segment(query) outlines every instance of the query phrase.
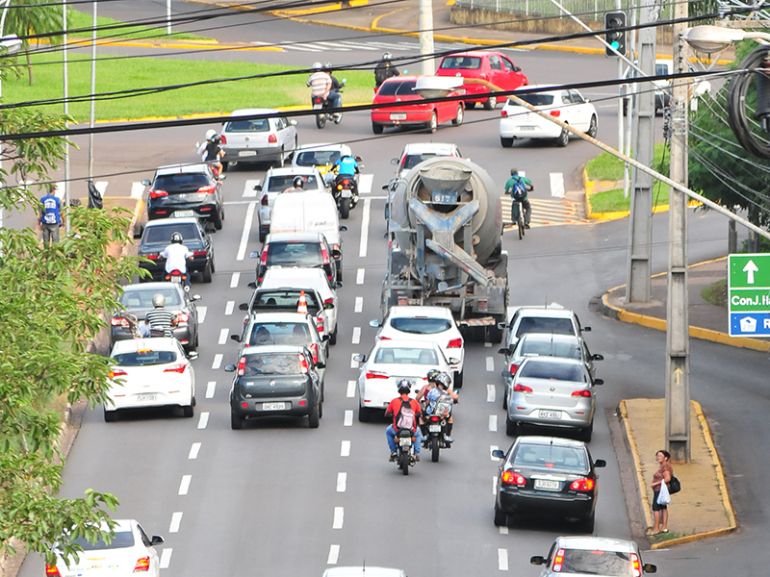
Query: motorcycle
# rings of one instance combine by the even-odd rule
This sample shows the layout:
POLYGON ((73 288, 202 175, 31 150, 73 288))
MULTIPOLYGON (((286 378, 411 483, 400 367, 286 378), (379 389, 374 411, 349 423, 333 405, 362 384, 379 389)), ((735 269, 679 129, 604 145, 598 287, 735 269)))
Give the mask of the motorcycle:
POLYGON ((337 205, 341 219, 348 219, 350 210, 357 202, 357 194, 353 194, 356 187, 354 179, 348 176, 338 176, 335 180, 333 188, 333 195, 337 205))
POLYGON ((454 402, 451 396, 447 394, 443 394, 434 403, 433 409, 429 415, 426 415, 426 423, 423 428, 425 432, 424 437, 423 446, 431 451, 431 462, 438 462, 440 449, 446 449, 451 448, 451 443, 447 442, 446 437, 447 424, 451 415, 454 402))
MULTIPOLYGON (((333 113, 330 111, 331 107, 329 100, 321 96, 311 96, 311 101, 312 109, 317 112, 315 117, 317 128, 322 130, 326 125, 327 121, 331 121, 338 125, 342 119, 342 112, 333 113)), ((338 92, 342 93, 342 88, 346 84, 346 80, 342 79, 338 92)))
POLYGON ((403 475, 409 475, 409 467, 414 465, 416 461, 415 456, 413 442, 413 432, 408 429, 400 429, 397 433, 396 438, 398 449, 396 461, 397 467, 402 471, 403 475))
POLYGON ((176 284, 184 284, 183 289, 187 292, 189 292, 189 285, 187 284, 188 278, 188 274, 183 272, 178 269, 175 269, 170 272, 165 274, 164 279, 169 282, 176 284))

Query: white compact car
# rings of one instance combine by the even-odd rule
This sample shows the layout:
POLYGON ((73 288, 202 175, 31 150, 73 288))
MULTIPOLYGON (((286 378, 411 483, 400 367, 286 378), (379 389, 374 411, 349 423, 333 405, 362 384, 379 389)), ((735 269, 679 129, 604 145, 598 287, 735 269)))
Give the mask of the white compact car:
POLYGON ((225 154, 222 161, 225 168, 241 163, 261 163, 270 162, 282 166, 297 147, 298 141, 295 119, 290 120, 274 109, 241 109, 233 112, 230 119, 224 123, 220 136, 222 148, 225 154), (254 115, 272 115, 268 118, 250 119, 244 117, 254 115))
POLYGON ((375 320, 370 322, 370 326, 380 328, 377 334, 377 340, 402 340, 406 339, 424 342, 433 342, 439 345, 446 359, 450 361, 454 371, 453 379, 455 388, 459 389, 463 386, 464 340, 449 309, 436 306, 393 306, 389 309, 387 317, 381 323, 375 320))
POLYGON ((462 157, 459 149, 456 144, 446 143, 422 142, 424 143, 409 143, 405 145, 400 157, 392 159, 391 163, 398 167, 397 172, 397 176, 401 177, 412 168, 423 161, 439 156, 462 157))
POLYGON ((416 394, 427 382, 427 373, 432 369, 446 372, 451 375, 454 369, 449 363, 438 345, 429 341, 401 340, 378 340, 369 355, 356 355, 355 358, 362 363, 358 382, 359 404, 359 420, 366 423, 375 412, 382 414, 389 403, 398 395, 397 384, 400 380, 405 378, 413 381, 412 395, 416 394))
POLYGON ((197 353, 190 353, 186 356, 181 344, 173 337, 159 337, 118 341, 114 345, 110 356, 113 363, 107 400, 104 405, 104 419, 108 422, 116 421, 118 410, 154 407, 181 407, 184 417, 193 417, 195 402, 195 374, 189 359, 197 358, 197 353))
POLYGON ((259 239, 262 243, 270 232, 272 211, 276 197, 285 190, 293 187, 293 181, 298 176, 303 179, 303 191, 326 192, 326 187, 322 177, 314 167, 272 167, 267 171, 263 184, 258 184, 254 187, 259 195, 258 213, 259 217, 259 239))
POLYGON ((316 167, 323 176, 330 171, 336 161, 343 156, 353 156, 352 149, 347 144, 337 143, 313 143, 311 144, 303 145, 297 150, 292 159, 292 166, 302 168, 316 167))
MULTIPOLYGON (((598 133, 598 115, 594 106, 575 89, 553 89, 547 86, 526 86, 527 91, 540 88, 540 92, 517 95, 522 99, 537 109, 546 113, 593 137, 598 133)), ((501 145, 506 148, 513 146, 515 140, 524 138, 553 140, 560 146, 568 146, 571 134, 559 126, 509 99, 502 109, 499 129, 501 145)))
MULTIPOLYGON (((106 575, 127 577, 138 574, 148 577, 156 577, 160 576, 159 557, 154 547, 163 543, 163 538, 157 535, 149 537, 136 520, 115 520, 114 536, 109 544, 100 539, 92 543, 84 538, 78 538, 73 541, 82 548, 76 559, 69 559, 69 567, 62 556, 57 554, 56 564, 46 564, 45 575, 49 577, 102 577, 106 575)), ((103 530, 108 529, 104 525, 103 530)))
POLYGON ((553 304, 549 306, 524 306, 509 308, 507 314, 511 319, 506 323, 499 323, 498 328, 504 331, 502 342, 509 348, 513 350, 521 337, 528 333, 538 333, 564 335, 570 335, 581 338, 583 332, 591 332, 591 327, 582 325, 576 313, 557 304, 553 304))

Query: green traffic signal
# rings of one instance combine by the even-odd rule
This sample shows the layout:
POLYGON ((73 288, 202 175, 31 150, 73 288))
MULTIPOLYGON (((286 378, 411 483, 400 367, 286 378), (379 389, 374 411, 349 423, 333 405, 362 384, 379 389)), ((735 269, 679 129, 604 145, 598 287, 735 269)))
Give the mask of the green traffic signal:
POLYGON ((626 31, 617 29, 626 27, 626 14, 623 12, 607 12, 605 15, 605 43, 608 45, 605 52, 609 56, 615 56, 619 53, 625 56, 626 50, 625 42, 626 36, 626 31))

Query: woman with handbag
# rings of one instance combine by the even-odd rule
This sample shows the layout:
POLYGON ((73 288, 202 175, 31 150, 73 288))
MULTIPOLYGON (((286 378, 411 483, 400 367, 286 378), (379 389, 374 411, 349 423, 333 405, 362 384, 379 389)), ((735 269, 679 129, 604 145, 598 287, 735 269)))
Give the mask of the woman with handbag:
POLYGON ((656 460, 659 464, 659 468, 653 475, 651 486, 653 490, 653 496, 652 507, 654 518, 654 526, 652 530, 653 535, 661 533, 668 533, 668 505, 670 502, 670 496, 668 486, 673 476, 673 469, 670 463, 670 453, 665 450, 659 450, 656 454, 656 460))

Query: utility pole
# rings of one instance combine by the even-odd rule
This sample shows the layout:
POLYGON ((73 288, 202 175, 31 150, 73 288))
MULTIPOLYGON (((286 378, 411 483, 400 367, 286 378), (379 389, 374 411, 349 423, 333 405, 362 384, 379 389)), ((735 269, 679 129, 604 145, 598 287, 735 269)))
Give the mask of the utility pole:
POLYGON ((435 61, 430 55, 434 54, 433 19, 433 13, 432 0, 419 0, 419 20, 418 27, 420 31, 419 33, 420 53, 423 58, 422 63, 422 74, 430 76, 435 75, 435 61))
MULTIPOLYGON (((62 1, 63 18, 62 22, 63 40, 63 100, 64 98, 63 110, 65 118, 65 129, 69 128, 69 123, 66 118, 69 114, 69 105, 68 101, 69 97, 68 76, 68 11, 67 0, 62 1)), ((64 161, 64 180, 63 201, 64 207, 69 207, 70 203, 71 180, 70 177, 70 145, 65 142, 64 161)), ((68 236, 72 228, 69 216, 68 217, 65 222, 65 231, 68 236)))
MULTIPOLYGON (((650 302, 651 294, 651 248, 652 226, 652 177, 638 169, 633 172, 633 193, 631 197, 629 225, 629 261, 628 280, 626 288, 626 301, 630 303, 650 302)), ((655 96, 652 84, 646 84, 641 87, 636 96, 637 105, 633 110, 634 133, 634 149, 636 160, 647 166, 652 166, 654 147, 655 96)), ((656 41, 656 27, 649 27, 638 30, 639 50, 639 65, 643 76, 653 76, 655 71, 656 41)), ((640 25, 651 23, 657 20, 659 8, 655 3, 648 3, 640 8, 640 25)))
MULTIPOLYGON (((91 66, 91 87, 90 110, 90 121, 89 125, 92 130, 95 127, 95 105, 96 83, 96 54, 97 32, 97 3, 95 0, 92 4, 92 27, 91 66)), ((94 153, 94 134, 91 130, 89 134, 88 174, 89 179, 93 177, 94 153)))
MULTIPOLYGON (((688 305, 687 278, 687 196, 673 187, 670 191, 669 230, 669 255, 667 301, 667 338, 665 435, 667 448, 675 461, 686 462, 690 461, 690 418, 688 305)), ((687 187, 688 181, 688 122, 689 80, 674 80, 672 84, 671 115, 672 119, 670 169, 670 179, 687 187)), ((687 45, 683 36, 688 24, 683 22, 673 25, 673 64, 675 73, 685 73, 688 67, 687 45)), ((674 6, 673 19, 686 19, 688 15, 688 2, 676 2, 674 6)))

